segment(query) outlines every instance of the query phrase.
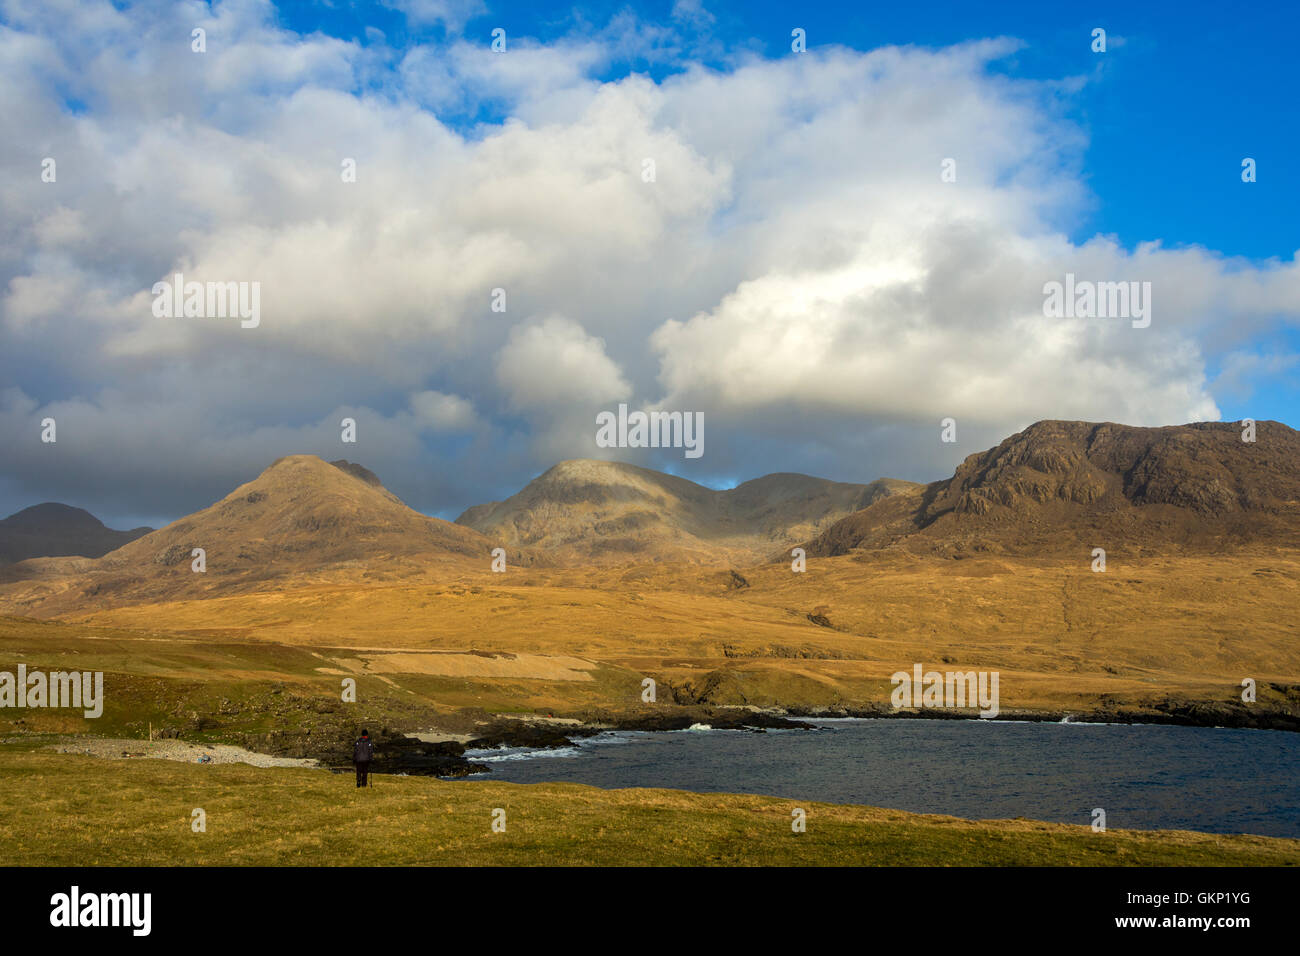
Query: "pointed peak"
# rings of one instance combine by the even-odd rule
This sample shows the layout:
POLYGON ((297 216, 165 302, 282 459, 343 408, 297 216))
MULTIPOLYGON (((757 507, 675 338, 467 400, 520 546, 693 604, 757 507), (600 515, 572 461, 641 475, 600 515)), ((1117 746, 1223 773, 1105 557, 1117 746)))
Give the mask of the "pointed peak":
POLYGON ((259 475, 259 479, 275 475, 280 476, 292 472, 323 477, 331 477, 340 472, 374 487, 383 489, 383 484, 376 474, 360 464, 341 459, 328 462, 314 454, 294 454, 279 457, 259 475))

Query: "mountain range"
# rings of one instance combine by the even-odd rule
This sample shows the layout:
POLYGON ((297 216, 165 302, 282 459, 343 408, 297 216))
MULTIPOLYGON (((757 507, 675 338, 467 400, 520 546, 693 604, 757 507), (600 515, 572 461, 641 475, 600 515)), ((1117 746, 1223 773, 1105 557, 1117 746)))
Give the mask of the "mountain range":
POLYGON ((802 544, 810 557, 833 557, 863 551, 963 556, 1080 554, 1095 546, 1145 553, 1214 552, 1252 541, 1300 546, 1300 433, 1278 422, 1259 422, 1254 442, 1244 441, 1236 424, 1204 423, 1158 428, 1045 420, 962 462, 951 478, 926 484, 887 479, 857 485, 786 473, 763 476, 727 490, 713 490, 676 476, 617 462, 579 460, 560 462, 508 499, 468 508, 454 523, 417 513, 384 488, 378 477, 360 465, 303 455, 286 456, 221 500, 158 530, 110 531, 85 511, 47 503, 0 522, 10 566, 0 568, 0 599, 20 613, 58 613, 79 607, 205 597, 302 581, 397 581, 431 573, 486 569, 498 547, 511 567, 572 567, 679 563, 729 568, 788 559, 790 548, 802 544), (194 549, 203 549, 206 571, 193 574, 194 549))
POLYGON ((703 562, 756 560, 775 548, 810 538, 834 522, 888 496, 921 487, 909 482, 881 478, 866 485, 835 482, 800 474, 778 473, 748 481, 728 490, 714 490, 679 477, 623 463, 573 459, 557 464, 507 500, 471 507, 456 522, 512 546, 547 552, 562 562, 625 560, 685 560, 703 562))

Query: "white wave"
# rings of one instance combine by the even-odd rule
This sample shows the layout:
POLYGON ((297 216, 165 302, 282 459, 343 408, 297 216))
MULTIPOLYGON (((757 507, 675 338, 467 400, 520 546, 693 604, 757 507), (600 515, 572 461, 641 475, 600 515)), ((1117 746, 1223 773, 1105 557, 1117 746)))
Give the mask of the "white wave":
POLYGON ((465 751, 463 756, 468 760, 480 763, 489 763, 526 760, 541 758, 572 757, 579 754, 578 747, 561 747, 557 748, 502 748, 465 751))
POLYGON ((604 731, 598 734, 588 737, 579 738, 575 740, 575 746, 582 747, 615 744, 621 744, 630 742, 639 736, 643 736, 650 732, 626 731, 604 731))

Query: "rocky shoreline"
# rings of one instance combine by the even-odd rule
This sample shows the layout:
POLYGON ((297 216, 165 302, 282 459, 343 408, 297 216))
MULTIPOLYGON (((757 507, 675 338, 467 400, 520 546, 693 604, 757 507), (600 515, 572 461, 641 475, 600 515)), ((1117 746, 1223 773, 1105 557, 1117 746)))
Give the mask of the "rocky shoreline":
MULTIPOLYGON (((474 751, 508 748, 548 749, 571 746, 578 740, 611 730, 653 732, 680 731, 702 723, 712 728, 751 731, 813 729, 807 719, 842 718, 978 720, 978 712, 937 709, 896 710, 884 703, 866 707, 784 708, 761 709, 737 707, 678 707, 646 713, 631 712, 611 713, 594 711, 528 719, 484 714, 477 727, 456 740, 424 741, 408 732, 384 728, 374 735, 377 758, 372 772, 434 776, 454 778, 489 772, 491 768, 465 755, 474 751)), ((1227 703, 1170 699, 1149 702, 1143 706, 1107 705, 1090 710, 1056 711, 1006 709, 993 720, 1007 721, 1145 724, 1300 731, 1300 710, 1227 703)), ((316 757, 322 765, 336 772, 351 771, 350 740, 343 746, 331 746, 324 752, 294 754, 316 757)))
POLYGON ((1139 724, 1168 725, 1236 729, 1261 729, 1300 732, 1300 707, 1264 707, 1231 702, 1166 699, 1138 707, 1121 705, 1100 707, 1089 710, 1028 710, 1004 709, 995 718, 980 718, 976 710, 960 711, 945 709, 912 709, 896 710, 888 705, 880 704, 864 708, 786 708, 785 712, 794 717, 817 718, 937 719, 952 720, 986 719, 1002 721, 1062 723, 1067 722, 1132 725, 1139 724))
POLYGON ((974 721, 978 719, 1038 723, 1077 723, 1160 724, 1183 727, 1219 727, 1234 730, 1275 730, 1300 732, 1300 713, 1277 708, 1249 709, 1247 705, 1233 706, 1221 701, 1170 701, 1149 709, 1126 706, 1088 710, 1026 710, 1004 709, 996 717, 980 718, 976 710, 915 709, 897 710, 883 704, 861 708, 788 708, 786 712, 794 717, 825 718, 923 719, 927 721, 974 721))
MULTIPOLYGON (((658 732, 684 730, 696 724, 706 723, 712 728, 763 732, 768 729, 812 729, 812 725, 800 720, 765 712, 736 709, 686 708, 679 712, 644 715, 616 714, 585 714, 575 723, 541 723, 509 718, 497 718, 464 740, 427 742, 408 734, 385 729, 375 736, 376 756, 372 773, 401 773, 456 778, 490 771, 489 767, 464 756, 469 751, 509 748, 549 749, 571 746, 577 740, 611 730, 629 730, 658 732)), ((351 762, 332 752, 319 758, 324 766, 337 772, 351 771, 351 762)))
MULTIPOLYGON (((752 731, 814 729, 808 720, 834 718, 979 720, 978 710, 922 709, 896 710, 884 702, 863 707, 784 707, 762 708, 721 705, 695 705, 619 711, 588 710, 574 713, 507 715, 472 710, 434 716, 367 714, 364 719, 330 719, 300 731, 282 730, 253 734, 215 728, 202 739, 183 742, 178 728, 163 728, 152 746, 176 745, 210 750, 222 741, 266 758, 264 765, 314 765, 339 773, 351 773, 352 743, 359 726, 370 726, 377 756, 371 772, 455 778, 490 772, 490 767, 466 755, 477 751, 510 748, 544 749, 569 747, 581 739, 609 731, 669 732, 703 724, 713 729, 752 731), (435 722, 441 731, 419 731, 435 722)), ((1134 703, 1105 701, 1091 710, 1049 710, 1003 709, 993 721, 1168 725, 1300 732, 1300 687, 1271 685, 1285 704, 1257 704, 1165 698, 1134 703)), ((109 741, 118 749, 125 744, 109 741)))

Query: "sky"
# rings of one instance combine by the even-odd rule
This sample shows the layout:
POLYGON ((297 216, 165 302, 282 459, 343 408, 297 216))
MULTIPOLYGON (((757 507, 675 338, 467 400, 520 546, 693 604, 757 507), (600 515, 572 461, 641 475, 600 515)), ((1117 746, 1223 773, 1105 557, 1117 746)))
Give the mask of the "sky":
POLYGON ((471 505, 508 496, 559 460, 584 457, 629 461, 721 488, 776 471, 848 480, 945 478, 962 459, 1043 418, 1153 426, 1248 418, 1300 423, 1300 289, 1294 4, 792 3, 698 1, 567 4, 442 0, 129 3, 0 0, 0 516, 45 500, 83 506, 112 526, 161 525, 216 501, 287 453, 361 461, 416 510, 450 519, 471 505), (620 407, 703 416, 703 453, 597 445, 596 415, 620 407), (1123 315, 1051 314, 1045 289, 1067 277, 1148 289, 1149 323, 1123 315), (257 325, 234 316, 169 314, 156 292, 178 272, 186 282, 257 284, 257 325))

